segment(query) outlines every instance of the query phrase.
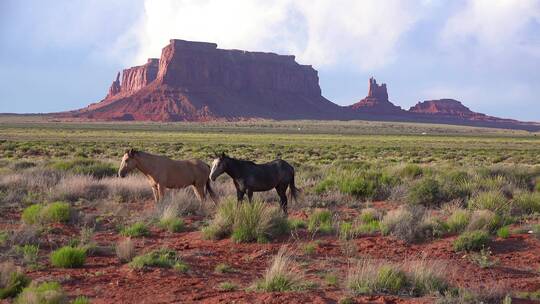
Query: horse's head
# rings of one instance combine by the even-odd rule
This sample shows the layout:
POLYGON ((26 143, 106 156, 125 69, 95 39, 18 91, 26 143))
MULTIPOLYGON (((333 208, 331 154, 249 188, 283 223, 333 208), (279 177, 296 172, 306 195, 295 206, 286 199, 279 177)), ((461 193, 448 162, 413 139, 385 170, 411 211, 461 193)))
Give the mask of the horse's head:
POLYGON ((224 173, 227 167, 228 157, 225 153, 220 154, 222 155, 216 156, 216 157, 213 161, 210 174, 209 177, 212 181, 215 181, 220 175, 224 173))
POLYGON ((138 152, 137 151, 133 149, 128 149, 130 150, 126 150, 125 154, 123 155, 118 173, 118 176, 123 178, 124 177, 133 169, 136 167, 136 162, 135 157, 138 152))

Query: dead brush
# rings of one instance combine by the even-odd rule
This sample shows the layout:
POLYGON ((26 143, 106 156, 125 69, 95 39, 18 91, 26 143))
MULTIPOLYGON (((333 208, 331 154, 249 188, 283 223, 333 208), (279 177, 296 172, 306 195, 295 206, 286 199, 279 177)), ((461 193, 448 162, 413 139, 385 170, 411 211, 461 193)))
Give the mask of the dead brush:
POLYGON ((134 242, 130 238, 126 238, 126 239, 119 241, 116 246, 115 251, 118 258, 121 262, 126 263, 132 261, 132 260, 135 256, 136 255, 134 242))

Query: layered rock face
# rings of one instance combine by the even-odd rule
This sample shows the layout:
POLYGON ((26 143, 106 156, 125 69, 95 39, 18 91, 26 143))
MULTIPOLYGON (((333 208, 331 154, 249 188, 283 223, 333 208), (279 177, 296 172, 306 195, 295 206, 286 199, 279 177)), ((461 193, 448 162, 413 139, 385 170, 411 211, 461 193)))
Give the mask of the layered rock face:
POLYGON ((386 84, 379 85, 373 77, 369 78, 368 91, 368 96, 356 103, 348 107, 360 114, 365 113, 388 115, 399 115, 405 112, 399 107, 390 102, 388 98, 388 94, 386 84))
POLYGON ((215 43, 194 42, 181 40, 171 40, 169 45, 164 48, 160 59, 149 59, 147 64, 123 70, 121 83, 116 79, 113 83, 106 98, 100 102, 72 114, 77 117, 95 119, 145 120, 176 121, 180 120, 201 121, 212 119, 266 118, 283 119, 315 119, 330 118, 337 119, 343 116, 343 109, 321 96, 317 71, 310 66, 297 64, 294 56, 286 56, 269 53, 218 49, 215 43))
POLYGON ((409 112, 415 113, 419 113, 437 115, 449 115, 464 118, 469 118, 475 116, 486 116, 480 113, 475 113, 458 101, 453 99, 440 99, 438 100, 430 100, 417 103, 417 104, 409 109, 409 112))

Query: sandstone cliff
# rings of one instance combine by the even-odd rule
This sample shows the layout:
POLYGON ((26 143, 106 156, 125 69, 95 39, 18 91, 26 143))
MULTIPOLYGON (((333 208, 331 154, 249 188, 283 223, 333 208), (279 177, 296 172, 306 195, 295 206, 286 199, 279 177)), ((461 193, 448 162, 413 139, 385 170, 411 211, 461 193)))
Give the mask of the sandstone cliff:
POLYGON ((294 56, 286 56, 269 53, 218 49, 215 43, 194 42, 181 40, 171 40, 169 45, 164 48, 160 59, 149 59, 147 64, 123 70, 121 83, 114 81, 105 100, 73 113, 75 117, 94 119, 146 120, 173 121, 185 120, 192 121, 203 121, 211 119, 265 118, 284 119, 318 119, 343 117, 343 109, 322 97, 317 71, 310 66, 297 64, 294 56))

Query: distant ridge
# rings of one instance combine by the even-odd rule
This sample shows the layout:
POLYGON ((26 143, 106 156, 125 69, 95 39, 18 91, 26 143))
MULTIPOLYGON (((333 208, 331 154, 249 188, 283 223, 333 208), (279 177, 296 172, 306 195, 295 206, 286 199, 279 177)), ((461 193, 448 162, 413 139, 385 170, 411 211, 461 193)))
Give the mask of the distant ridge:
POLYGON ((201 121, 224 120, 265 119, 288 120, 293 119, 346 120, 360 119, 369 120, 423 122, 517 129, 533 131, 540 130, 540 124, 493 117, 484 114, 473 112, 456 100, 450 99, 433 100, 420 103, 406 111, 390 102, 386 84, 379 85, 373 77, 369 79, 367 96, 356 103, 346 107, 338 106, 322 96, 317 72, 312 66, 298 64, 293 56, 270 53, 219 49, 215 43, 197 42, 173 39, 163 50, 160 58, 150 58, 145 64, 126 69, 117 74, 104 99, 79 110, 53 114, 60 119, 100 120, 111 121, 201 121))

